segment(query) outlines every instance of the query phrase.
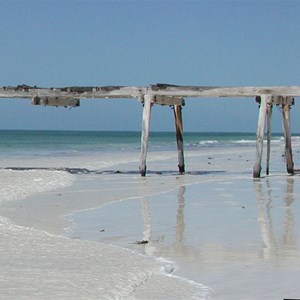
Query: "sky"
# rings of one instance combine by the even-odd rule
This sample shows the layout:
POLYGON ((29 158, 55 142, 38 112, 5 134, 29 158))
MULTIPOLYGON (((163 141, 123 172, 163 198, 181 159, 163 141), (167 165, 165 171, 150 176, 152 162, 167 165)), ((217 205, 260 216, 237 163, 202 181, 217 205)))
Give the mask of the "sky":
MULTIPOLYGON (((245 0, 235 1, 226 0, 144 1, 132 1, 50 0, 35 0, 29 1, 0 0, 0 46, 0 86, 11 86, 25 84, 42 87, 126 85, 143 86, 158 83, 207 86, 258 86, 299 85, 300 55, 300 1, 245 0)), ((32 106, 29 99, 0 99, 0 129, 106 130, 141 130, 142 105, 135 99, 81 100, 81 107, 72 109, 32 106)), ((185 131, 207 131, 256 132, 258 112, 258 107, 253 98, 238 99, 188 98, 182 112, 185 131)), ((174 131, 173 111, 168 107, 154 106, 152 111, 151 131, 174 131)), ((291 111, 292 132, 300 132, 300 98, 291 111)), ((273 132, 282 132, 280 109, 275 109, 273 116, 273 132)))

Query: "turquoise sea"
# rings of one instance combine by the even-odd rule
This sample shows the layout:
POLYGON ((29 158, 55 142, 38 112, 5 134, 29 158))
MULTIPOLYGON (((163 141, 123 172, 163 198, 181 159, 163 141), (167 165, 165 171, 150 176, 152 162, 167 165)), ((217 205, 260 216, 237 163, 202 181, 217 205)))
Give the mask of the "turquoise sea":
MULTIPOLYGON (((88 154, 90 153, 107 152, 136 151, 140 151, 140 132, 126 131, 58 131, 34 130, 0 130, 0 156, 46 156, 54 154, 60 156, 82 153, 88 154)), ((256 139, 256 133, 232 133, 210 132, 186 132, 184 135, 184 148, 191 151, 199 149, 199 147, 215 147, 254 146, 256 139)), ((149 151, 153 150, 158 151, 166 151, 176 149, 176 138, 174 132, 151 132, 149 142, 149 151)), ((282 140, 282 134, 273 134, 273 143, 282 140)))

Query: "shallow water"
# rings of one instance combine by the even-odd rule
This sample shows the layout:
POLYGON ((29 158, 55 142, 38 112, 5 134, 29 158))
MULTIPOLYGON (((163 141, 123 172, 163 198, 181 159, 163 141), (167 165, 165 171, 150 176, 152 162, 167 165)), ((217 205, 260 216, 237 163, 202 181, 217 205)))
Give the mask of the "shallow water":
POLYGON ((300 204, 296 199, 300 198, 299 177, 271 177, 265 180, 252 180, 247 177, 240 179, 226 176, 226 178, 187 186, 181 185, 173 191, 148 197, 125 200, 106 205, 100 208, 75 213, 72 217, 74 224, 72 235, 79 238, 96 240, 100 242, 111 243, 132 249, 141 253, 153 256, 170 258, 178 263, 179 267, 178 273, 199 282, 203 282, 204 273, 216 268, 223 269, 232 264, 239 266, 250 264, 260 265, 266 263, 270 266, 280 269, 282 265, 291 267, 300 261, 299 241, 300 237, 300 223, 295 219, 300 210, 300 204), (137 241, 149 241, 144 244, 135 243, 137 241))

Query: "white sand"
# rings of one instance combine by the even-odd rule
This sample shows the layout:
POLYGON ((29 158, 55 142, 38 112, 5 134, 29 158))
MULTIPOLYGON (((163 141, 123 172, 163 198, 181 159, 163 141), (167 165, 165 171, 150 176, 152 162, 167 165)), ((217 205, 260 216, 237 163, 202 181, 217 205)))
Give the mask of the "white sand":
MULTIPOLYGON (((137 173, 66 175, 66 186, 50 191, 48 187, 42 192, 39 188, 31 197, 2 201, 0 209, 0 219, 1 251, 0 299, 193 299, 208 299, 213 289, 212 299, 270 299, 299 298, 300 260, 299 241, 300 225, 296 217, 299 213, 300 187, 298 175, 291 177, 282 172, 285 168, 281 158, 281 149, 274 148, 273 174, 267 178, 252 181, 253 149, 240 149, 224 153, 219 150, 187 153, 187 168, 193 173, 181 176, 165 171, 160 175, 152 173, 141 179, 137 173), (106 222, 99 225, 91 222, 97 229, 96 241, 82 240, 88 236, 79 222, 95 207, 100 207, 99 216, 104 219, 105 210, 109 212, 106 222), (131 241, 147 237, 150 242, 145 245, 132 245, 131 241), (74 220, 78 219, 78 225, 68 222, 75 211, 74 220), (74 238, 62 237, 65 227, 69 227, 67 235, 74 238), (198 285, 173 275, 196 280, 198 285), (135 215, 137 202, 143 209, 135 215), (136 252, 110 245, 112 244, 130 248, 136 252), (156 259, 152 256, 170 258, 170 261, 156 259), (108 225, 122 224, 110 231, 108 225), (178 264, 179 269, 166 277, 167 272, 173 271, 178 264)), ((149 154, 148 166, 150 170, 176 170, 176 154, 161 153, 149 154)), ((115 170, 132 171, 137 162, 132 160, 124 164, 110 167, 115 170)), ((83 163, 80 167, 88 166, 83 163)))
POLYGON ((0 293, 1 299, 130 299, 148 292, 147 299, 154 299, 161 298, 173 300, 172 291, 176 292, 176 298, 182 299, 191 298, 198 293, 206 293, 201 288, 173 277, 166 277, 163 267, 169 263, 157 261, 140 256, 135 253, 108 245, 71 239, 50 235, 45 232, 14 225, 1 218, 1 260, 0 293), (163 283, 164 289, 159 291, 154 287, 158 283, 163 283), (146 288, 142 287, 146 284, 146 288))

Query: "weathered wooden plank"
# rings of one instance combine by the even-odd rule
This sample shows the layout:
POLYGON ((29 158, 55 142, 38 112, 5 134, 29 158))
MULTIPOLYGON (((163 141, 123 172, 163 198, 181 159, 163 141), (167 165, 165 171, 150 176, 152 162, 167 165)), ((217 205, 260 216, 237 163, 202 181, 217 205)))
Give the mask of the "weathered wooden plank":
POLYGON ((286 104, 282 104, 282 115, 283 127, 285 143, 285 155, 287 171, 290 175, 294 173, 294 167, 292 151, 291 137, 290 120, 290 105, 286 104))
POLYGON ((208 86, 180 86, 163 84, 150 85, 150 92, 148 89, 148 93, 159 95, 179 97, 233 97, 254 97, 260 95, 291 96, 300 96, 300 86, 283 86, 251 87, 252 86, 244 87, 230 87, 208 86))
POLYGON ((33 98, 37 96, 42 97, 46 97, 75 98, 79 98, 83 99, 90 98, 90 99, 97 98, 97 99, 104 98, 139 98, 143 96, 146 92, 146 88, 142 87, 124 87, 120 86, 108 87, 75 87, 53 88, 43 88, 23 86, 19 86, 15 87, 4 87, 0 88, 0 98, 33 98))
POLYGON ((272 101, 271 103, 275 105, 284 105, 282 104, 294 105, 294 98, 292 97, 277 96, 273 96, 271 101, 272 101))
POLYGON ((21 85, 14 87, 0 87, 0 98, 34 98, 35 96, 44 97, 42 96, 69 98, 91 99, 112 98, 131 98, 140 99, 146 94, 156 96, 173 97, 177 102, 177 98, 194 97, 199 98, 203 97, 207 98, 212 97, 214 98, 219 97, 240 97, 253 97, 264 94, 265 95, 292 97, 300 96, 300 86, 247 87, 235 87, 201 86, 182 86, 163 84, 157 84, 146 87, 128 86, 118 86, 80 87, 46 88, 33 87, 25 85, 21 85))
POLYGON ((36 96, 31 100, 31 104, 36 105, 51 106, 55 106, 72 107, 76 107, 80 106, 80 100, 75 98, 68 98, 50 97, 42 97, 36 96))
POLYGON ((178 166, 180 174, 183 174, 185 171, 184 157, 183 138, 183 130, 182 113, 182 109, 181 105, 175 105, 173 110, 174 112, 175 124, 176 132, 176 136, 178 155, 178 166))
POLYGON ((171 106, 176 105, 184 105, 184 99, 180 97, 170 97, 160 96, 158 95, 153 97, 153 104, 167 105, 171 106))
POLYGON ((140 172, 141 176, 145 177, 146 173, 146 160, 148 145, 150 127, 151 109, 152 108, 153 96, 149 95, 145 95, 143 105, 144 105, 143 110, 142 124, 141 145, 141 155, 140 172))
POLYGON ((267 103, 271 101, 271 96, 266 95, 262 95, 261 97, 258 121, 257 131, 256 152, 256 157, 255 164, 253 170, 253 177, 255 178, 259 178, 261 173, 261 164, 263 149, 264 132, 265 128, 265 124, 267 107, 267 103))

